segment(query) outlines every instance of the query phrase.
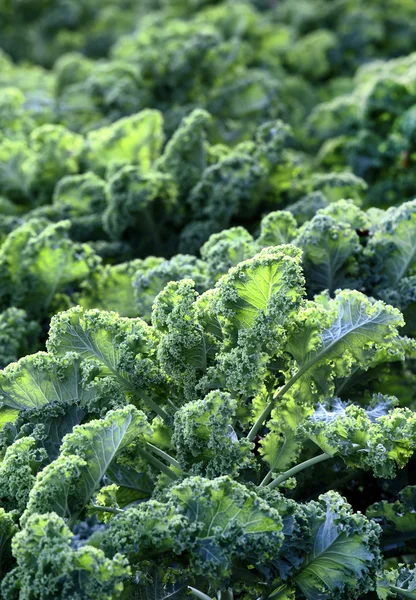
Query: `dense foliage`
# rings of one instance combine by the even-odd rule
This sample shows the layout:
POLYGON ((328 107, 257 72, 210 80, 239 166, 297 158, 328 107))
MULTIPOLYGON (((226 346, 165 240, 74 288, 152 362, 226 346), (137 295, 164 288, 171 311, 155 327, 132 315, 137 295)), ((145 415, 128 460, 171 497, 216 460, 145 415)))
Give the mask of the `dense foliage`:
POLYGON ((0 0, 0 597, 6 600, 183 600, 385 600, 416 597, 416 48, 416 5, 413 0, 156 0, 103 0, 0 0))

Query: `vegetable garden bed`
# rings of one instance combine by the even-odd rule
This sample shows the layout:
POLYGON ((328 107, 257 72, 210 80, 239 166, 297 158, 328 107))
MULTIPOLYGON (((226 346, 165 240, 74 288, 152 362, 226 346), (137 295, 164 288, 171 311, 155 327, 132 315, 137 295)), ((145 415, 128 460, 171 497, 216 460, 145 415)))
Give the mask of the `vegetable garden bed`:
POLYGON ((0 2, 0 596, 6 600, 215 600, 366 600, 416 597, 416 3, 412 0, 237 0, 139 0, 0 2))

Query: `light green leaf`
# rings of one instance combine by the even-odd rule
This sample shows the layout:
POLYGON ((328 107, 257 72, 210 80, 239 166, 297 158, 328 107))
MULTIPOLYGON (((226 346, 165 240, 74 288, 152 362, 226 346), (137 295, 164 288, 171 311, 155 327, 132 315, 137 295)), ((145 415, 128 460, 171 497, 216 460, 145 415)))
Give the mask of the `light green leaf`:
POLYGON ((276 246, 291 243, 295 237, 297 232, 297 224, 293 215, 287 211, 276 211, 270 213, 261 220, 261 229, 260 234, 257 240, 257 244, 259 249, 270 246, 276 246))
POLYGON ((121 317, 134 317, 138 316, 138 307, 137 309, 132 280, 137 271, 142 265, 143 261, 139 259, 125 263, 114 265, 107 265, 103 267, 98 267, 92 274, 89 279, 83 282, 81 291, 76 297, 76 302, 80 304, 84 309, 89 309, 96 308, 107 311, 116 311, 121 317))
POLYGON ((275 396, 280 396, 295 383, 300 380, 298 384, 305 392, 305 399, 311 393, 305 390, 314 381, 318 388, 329 394, 331 393, 331 379, 336 376, 341 377, 348 376, 354 365, 359 364, 363 370, 371 365, 378 350, 389 349, 398 337, 397 328, 403 325, 403 318, 398 310, 379 301, 371 302, 363 293, 345 290, 337 293, 334 300, 320 299, 326 310, 312 304, 301 313, 298 326, 289 338, 286 349, 295 359, 298 369, 283 389, 276 392, 275 396))
POLYGON ((40 352, 33 355, 29 355, 10 365, 0 372, 0 400, 3 405, 16 410, 37 409, 48 404, 58 403, 63 406, 76 404, 80 406, 84 405, 94 396, 95 392, 93 388, 87 389, 80 370, 80 360, 77 356, 69 355, 64 358, 56 358, 44 352, 40 352))
POLYGON ((154 352, 154 336, 149 326, 140 319, 121 318, 117 313, 94 310, 85 311, 80 307, 76 307, 67 311, 54 316, 51 322, 49 337, 47 344, 48 349, 53 355, 61 356, 68 352, 75 352, 83 358, 95 361, 99 364, 102 376, 113 376, 122 386, 125 391, 140 393, 134 383, 135 357, 141 353, 145 356, 154 352))
POLYGON ((159 158, 164 139, 162 114, 158 111, 149 109, 119 120, 109 126, 94 130, 88 133, 86 143, 85 159, 89 167, 101 176, 110 163, 135 164, 146 170, 159 158))
POLYGON ((289 312, 296 310, 303 293, 303 276, 299 265, 301 256, 298 249, 292 246, 281 246, 277 248, 267 248, 252 258, 231 269, 227 274, 220 279, 217 285, 220 291, 223 305, 221 312, 231 320, 235 328, 251 328, 259 314, 267 314, 278 309, 280 313, 280 322, 282 323, 289 312))

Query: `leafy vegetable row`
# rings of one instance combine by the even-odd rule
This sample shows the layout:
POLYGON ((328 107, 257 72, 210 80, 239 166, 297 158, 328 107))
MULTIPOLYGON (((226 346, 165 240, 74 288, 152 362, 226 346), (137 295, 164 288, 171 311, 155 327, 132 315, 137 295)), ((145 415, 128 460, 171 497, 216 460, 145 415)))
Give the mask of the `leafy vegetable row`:
MULTIPOLYGON (((296 588, 307 598, 355 597, 375 587, 377 576, 388 591, 392 575, 380 573, 380 527, 352 510, 336 491, 329 491, 316 500, 294 502, 279 491, 294 486, 294 478, 327 460, 332 477, 354 469, 371 471, 375 477, 391 478, 409 461, 416 445, 416 418, 410 409, 397 407, 396 399, 376 393, 370 400, 359 392, 359 384, 371 371, 403 359, 410 342, 398 334, 403 322, 400 311, 355 291, 338 292, 332 300, 325 294, 306 301, 300 251, 291 244, 268 248, 231 269, 213 288, 199 296, 190 279, 169 283, 155 300, 151 325, 113 313, 73 308, 52 318, 47 352, 30 355, 2 370, 0 377, 3 428, 0 435, 5 451, 0 472, 4 552, 8 559, 2 590, 5 599, 31 592, 95 598, 100 585, 109 598, 123 590, 127 599, 137 590, 167 586, 178 594, 185 585, 210 596, 230 589, 244 597, 291 598, 296 588), (92 531, 82 520, 96 514, 92 531), (361 405, 348 402, 349 394, 359 395, 361 405), (332 565, 329 577, 320 578, 329 560, 332 565)), ((300 494, 307 492, 299 478, 300 494)))

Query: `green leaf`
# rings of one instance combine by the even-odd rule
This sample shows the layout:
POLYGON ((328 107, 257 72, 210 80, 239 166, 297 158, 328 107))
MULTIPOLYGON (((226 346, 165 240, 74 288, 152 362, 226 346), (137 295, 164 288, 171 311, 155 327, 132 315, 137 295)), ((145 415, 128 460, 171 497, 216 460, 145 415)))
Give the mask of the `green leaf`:
POLYGON ((360 250, 359 236, 349 225, 337 222, 327 215, 318 214, 309 222, 303 226, 294 244, 303 250, 303 265, 310 295, 327 289, 332 294, 336 289, 357 286, 357 280, 354 270, 354 258, 360 250))
POLYGON ((169 224, 176 206, 177 192, 175 181, 168 175, 154 170, 143 171, 143 168, 130 165, 125 165, 109 180, 109 191, 110 197, 108 206, 103 216, 103 223, 105 231, 110 235, 111 239, 116 240, 127 238, 136 250, 136 254, 148 252, 150 254, 162 254, 164 250, 163 241, 167 237, 171 228, 169 224))
POLYGON ((79 358, 75 355, 70 355, 60 358, 56 358, 44 352, 40 352, 20 359, 17 363, 13 363, 0 372, 0 400, 3 405, 16 410, 38 409, 46 405, 56 403, 66 406, 75 404, 81 407, 94 397, 95 391, 93 387, 88 388, 82 377, 79 358))
POLYGON ((404 324, 400 311, 379 301, 372 302, 361 292, 344 290, 337 293, 334 300, 317 299, 325 305, 325 310, 314 304, 299 313, 299 322, 293 333, 289 338, 286 349, 294 358, 298 369, 285 386, 274 395, 279 397, 298 380, 306 398, 311 395, 309 387, 312 381, 325 394, 331 394, 331 380, 334 376, 347 377, 355 363, 365 369, 370 365, 379 350, 388 349, 398 337, 397 328, 404 324))
POLYGON ((220 291, 222 302, 221 312, 229 318, 236 329, 243 328, 251 328, 259 314, 267 314, 278 310, 280 314, 280 323, 282 323, 289 312, 296 310, 303 293, 303 278, 299 264, 301 256, 298 250, 292 246, 282 246, 278 248, 267 248, 252 258, 231 269, 228 274, 222 277, 217 285, 220 291))
POLYGON ((185 481, 172 489, 172 496, 183 514, 188 519, 190 524, 198 525, 198 538, 195 550, 194 564, 198 572, 209 572, 210 567, 220 571, 229 569, 229 562, 233 555, 240 556, 257 555, 259 563, 268 555, 277 551, 281 543, 282 524, 277 512, 262 503, 256 495, 247 491, 244 487, 224 476, 212 481, 197 478, 185 481), (230 541, 224 546, 225 539, 230 541))
POLYGON ((25 519, 36 512, 53 511, 63 517, 70 517, 72 523, 89 501, 107 470, 120 451, 129 445, 141 435, 150 431, 145 415, 132 406, 128 406, 122 409, 108 412, 104 419, 93 421, 74 428, 73 432, 65 437, 61 449, 60 456, 40 473, 30 494, 27 510, 24 516, 25 519))
POLYGON ((173 281, 168 284, 157 297, 154 304, 152 315, 152 322, 154 327, 162 333, 158 351, 158 358, 163 369, 172 379, 180 391, 181 402, 195 399, 195 389, 198 381, 207 368, 212 345, 210 340, 196 320, 196 302, 197 293, 194 287, 194 282, 189 279, 184 279, 178 282, 173 281))
POLYGON ((145 472, 139 472, 128 466, 120 465, 113 461, 113 462, 107 470, 105 476, 110 483, 114 483, 118 486, 117 495, 117 503, 121 508, 135 501, 150 498, 154 487, 152 480, 145 472))
POLYGON ((9 423, 13 423, 18 417, 19 415, 19 411, 8 407, 4 406, 0 408, 0 429, 2 429, 5 425, 9 423))
POLYGON ((232 267, 243 261, 248 259, 256 253, 256 246, 253 238, 244 227, 239 226, 226 230, 211 235, 207 242, 201 247, 200 252, 202 259, 205 261, 210 279, 215 282, 232 267))
POLYGON ((382 525, 385 539, 385 544, 390 547, 400 543, 403 540, 407 540, 416 539, 416 486, 408 486, 399 493, 398 498, 393 504, 386 501, 382 501, 372 505, 368 508, 366 513, 369 518, 374 519, 382 525))
POLYGON ((71 542, 75 538, 64 520, 54 513, 32 515, 13 539, 12 548, 17 565, 5 580, 3 589, 7 590, 9 597, 18 596, 22 590, 27 590, 33 598, 40 598, 46 594, 59 598, 83 598, 83 600, 110 600, 119 596, 123 588, 123 581, 130 575, 130 570, 125 559, 118 555, 109 560, 100 549, 87 545, 76 548, 72 547, 71 542))
POLYGON ((33 282, 28 295, 27 300, 32 312, 44 311, 52 302, 56 293, 61 291, 69 284, 73 284, 87 277, 91 271, 95 269, 100 260, 89 246, 85 244, 76 244, 67 238, 70 221, 62 221, 56 224, 50 225, 36 238, 30 240, 22 256, 22 272, 21 277, 31 277, 33 282))
POLYGON ((313 545, 302 567, 293 580, 308 600, 331 600, 336 597, 347 597, 350 593, 353 598, 367 591, 372 582, 369 574, 374 573, 377 563, 376 548, 377 538, 376 529, 362 517, 355 516, 349 528, 338 523, 345 510, 344 502, 337 494, 329 493, 321 499, 326 505, 325 518, 314 523, 313 540, 313 545))
POLYGON ((259 249, 270 246, 276 246, 291 243, 295 237, 297 232, 297 224, 293 215, 287 211, 276 211, 270 213, 261 220, 261 229, 260 234, 257 240, 257 244, 259 249))
POLYGON ((172 552, 188 562, 191 574, 208 577, 216 589, 221 589, 221 579, 230 575, 234 560, 248 561, 252 564, 264 564, 279 551, 283 540, 282 530, 283 526, 279 513, 252 491, 228 477, 222 477, 212 480, 193 476, 172 487, 166 492, 164 502, 151 501, 129 509, 111 519, 108 530, 104 533, 103 546, 109 553, 120 552, 130 557, 131 562, 142 561, 150 552, 161 560, 172 552))
POLYGON ((100 175, 105 173, 106 168, 113 163, 126 164, 135 164, 146 170, 159 158, 164 139, 162 114, 158 111, 149 109, 119 120, 109 126, 94 130, 88 133, 86 141, 85 160, 91 170, 100 175))
POLYGON ((196 109, 184 118, 166 145, 162 156, 157 163, 158 170, 171 174, 177 182, 181 196, 185 197, 190 191, 199 181, 204 170, 207 165, 207 147, 205 131, 210 123, 211 117, 207 112, 201 109, 196 109))
POLYGON ((76 307, 54 316, 51 323, 47 346, 50 353, 56 356, 61 356, 69 352, 75 352, 85 359, 92 360, 99 364, 101 376, 113 376, 121 385, 125 392, 141 394, 141 391, 133 375, 138 366, 137 362, 141 357, 145 360, 155 352, 155 337, 150 327, 140 319, 134 319, 122 318, 116 313, 93 310, 86 311, 80 307, 76 307))
POLYGON ((296 435, 296 431, 287 427, 279 431, 272 430, 261 442, 261 454, 264 460, 268 465, 271 472, 282 472, 289 468, 299 456, 301 449, 299 437, 296 435))
POLYGON ((13 516, 5 511, 3 508, 0 508, 0 577, 3 577, 5 573, 10 567, 11 559, 11 539, 18 530, 18 528, 14 521, 13 516))
POLYGON ((209 286, 205 263, 194 256, 178 254, 168 260, 165 260, 154 257, 149 257, 142 262, 142 267, 138 269, 134 282, 135 293, 138 315, 147 320, 150 320, 152 310, 152 306, 156 297, 166 286, 170 282, 179 281, 183 279, 192 279, 195 284, 195 289, 199 292, 206 290, 209 286))
POLYGON ((132 280, 143 261, 138 259, 130 262, 116 265, 107 265, 103 267, 99 267, 93 272, 88 280, 84 281, 81 287, 81 291, 76 297, 76 302, 86 309, 96 308, 106 311, 114 311, 123 317, 135 317, 139 315, 135 298, 132 280))
POLYGON ((416 258, 416 200, 404 203, 398 207, 392 207, 386 211, 378 228, 373 237, 369 241, 368 250, 375 258, 385 279, 384 286, 393 286, 398 283, 403 276, 415 274, 416 258))
POLYGON ((377 593, 380 600, 387 600, 390 598, 404 598, 412 600, 416 599, 416 568, 400 563, 399 563, 395 569, 387 570, 383 571, 378 577, 377 582, 377 593))
POLYGON ((188 597, 186 583, 180 580, 173 583, 167 583, 163 581, 164 574, 163 569, 156 566, 146 573, 144 580, 137 583, 125 583, 121 600, 184 600, 188 597))
POLYGON ((211 477, 218 475, 232 475, 237 476, 239 472, 248 466, 252 461, 251 445, 244 439, 239 441, 233 429, 233 424, 236 415, 237 403, 229 394, 213 390, 204 399, 187 403, 176 412, 174 424, 174 433, 172 437, 172 445, 176 452, 177 459, 185 472, 197 468, 199 473, 205 474, 211 477))

